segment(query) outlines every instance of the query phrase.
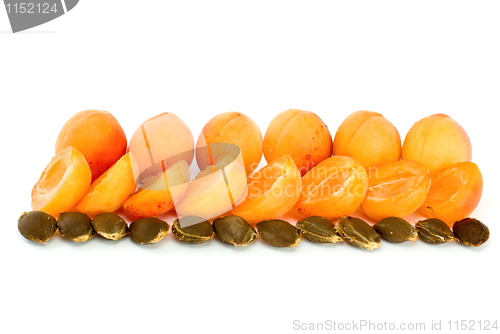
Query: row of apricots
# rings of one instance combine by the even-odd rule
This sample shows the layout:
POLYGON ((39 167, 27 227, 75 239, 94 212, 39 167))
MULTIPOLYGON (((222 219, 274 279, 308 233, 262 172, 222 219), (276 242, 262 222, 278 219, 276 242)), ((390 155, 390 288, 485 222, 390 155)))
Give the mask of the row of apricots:
POLYGON ((32 209, 44 211, 56 217, 62 212, 73 211, 83 212, 92 217, 103 212, 113 212, 122 208, 130 219, 159 216, 174 208, 178 216, 195 215, 207 219, 229 214, 238 215, 253 224, 265 219, 279 218, 291 210, 304 217, 321 216, 334 220, 353 213, 360 207, 367 216, 377 221, 387 217, 405 217, 415 212, 445 221, 449 225, 470 215, 479 203, 482 192, 482 175, 477 165, 471 162, 472 150, 468 135, 460 125, 447 115, 437 114, 421 119, 412 126, 402 143, 397 129, 382 114, 363 110, 352 113, 340 125, 333 139, 325 123, 313 112, 291 109, 280 113, 271 121, 263 137, 256 123, 246 115, 236 112, 221 113, 207 122, 195 143, 189 127, 174 113, 162 113, 147 120, 139 126, 128 142, 122 127, 109 112, 93 110, 79 112, 69 119, 60 132, 55 145, 55 154, 32 191, 32 209), (190 166, 195 157, 201 172, 191 181, 190 166), (268 165, 256 171, 263 154, 268 165))

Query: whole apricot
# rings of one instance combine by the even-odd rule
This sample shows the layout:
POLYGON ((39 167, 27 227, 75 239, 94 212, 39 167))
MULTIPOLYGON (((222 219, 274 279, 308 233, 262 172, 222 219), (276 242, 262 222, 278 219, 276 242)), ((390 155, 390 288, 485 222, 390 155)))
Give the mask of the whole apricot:
POLYGON ((272 120, 267 129, 264 138, 264 154, 265 158, 268 163, 285 155, 289 155, 292 159, 302 175, 306 174, 309 170, 322 161, 328 158, 332 155, 332 137, 326 125, 317 115, 312 112, 295 109, 290 109, 280 113, 272 120))
POLYGON ((147 120, 136 129, 129 142, 128 152, 132 154, 137 164, 139 175, 136 176, 137 179, 141 175, 140 180, 146 177, 163 174, 163 169, 168 169, 169 167, 182 160, 186 161, 189 166, 194 158, 194 140, 191 132, 189 128, 179 117, 172 113, 161 113, 147 120))
POLYGON ((400 160, 401 152, 401 141, 399 133, 392 123, 387 120, 384 116, 378 113, 370 111, 361 110, 353 113, 344 120, 339 127, 336 133, 333 144, 333 155, 346 156, 352 157, 366 168, 371 167, 376 167, 400 160))
POLYGON ((86 110, 78 113, 73 116, 65 123, 58 136, 55 147, 56 154, 62 151, 67 147, 72 146, 79 150, 88 162, 92 175, 92 182, 107 170, 115 163, 126 153, 127 143, 126 136, 121 126, 115 118, 108 111, 92 110, 86 110))
POLYGON ((230 143, 238 146, 240 150, 245 166, 245 170, 248 177, 259 164, 262 156, 263 146, 262 135, 256 123, 246 115, 236 112, 225 112, 217 115, 210 120, 203 128, 198 138, 196 156, 197 162, 200 170, 204 170, 207 166, 215 164, 219 158, 227 154, 237 157, 238 154, 228 151, 232 146, 216 146, 209 148, 212 150, 203 150, 203 147, 212 143, 230 143), (223 152, 215 152, 214 147, 223 148, 227 150, 223 152))
POLYGON ((448 116, 444 114, 435 114, 422 119, 414 124, 406 135, 402 150, 402 159, 418 161, 422 163, 432 172, 440 170, 459 162, 464 162, 471 161, 472 151, 471 144, 468 136, 464 129, 458 123, 448 116))

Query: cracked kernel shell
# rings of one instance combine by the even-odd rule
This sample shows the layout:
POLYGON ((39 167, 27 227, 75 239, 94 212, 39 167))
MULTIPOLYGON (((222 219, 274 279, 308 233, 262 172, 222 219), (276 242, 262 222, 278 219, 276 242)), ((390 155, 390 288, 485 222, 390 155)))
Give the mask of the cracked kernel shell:
POLYGON ((307 239, 313 242, 318 243, 335 243, 343 240, 336 230, 333 224, 327 219, 323 217, 317 216, 310 216, 312 217, 305 218, 297 222, 295 226, 307 239))
POLYGON ((425 242, 433 244, 441 244, 455 240, 453 233, 447 224, 443 221, 439 219, 435 218, 430 218, 428 219, 419 221, 414 225, 417 231, 420 238, 425 242))
POLYGON ((193 216, 188 216, 186 217, 182 217, 181 220, 185 220, 185 224, 189 226, 181 227, 179 220, 180 219, 176 219, 173 224, 172 229, 173 234, 181 241, 188 243, 194 244, 198 244, 203 243, 213 238, 214 234, 212 224, 206 220, 202 218, 193 216), (195 224, 188 225, 193 222, 195 224))
POLYGON ((363 220, 359 218, 351 217, 345 217, 345 216, 336 222, 335 226, 340 235, 350 244, 356 247, 364 249, 372 250, 380 247, 381 242, 379 234, 367 223, 363 220))

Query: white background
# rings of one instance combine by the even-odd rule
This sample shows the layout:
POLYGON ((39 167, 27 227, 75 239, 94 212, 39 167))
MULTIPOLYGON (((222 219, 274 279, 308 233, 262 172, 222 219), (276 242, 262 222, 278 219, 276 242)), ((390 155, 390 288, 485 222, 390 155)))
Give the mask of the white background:
POLYGON ((293 333, 296 319, 302 323, 367 321, 403 323, 424 322, 429 333, 431 321, 442 321, 443 332, 449 320, 500 320, 498 309, 499 292, 498 139, 500 32, 499 3, 495 1, 420 1, 416 2, 344 1, 277 1, 228 2, 82 0, 71 12, 58 19, 25 32, 12 35, 5 10, 0 7, 0 98, 3 189, 1 193, 2 229, 0 236, 0 332, 86 333, 90 332, 153 333, 215 332, 234 333, 293 333), (17 231, 17 217, 30 209, 30 191, 53 154, 59 129, 76 112, 92 108, 110 111, 122 125, 128 137, 144 120, 161 112, 174 112, 188 124, 196 138, 209 118, 226 111, 241 111, 256 121, 263 134, 274 115, 291 107, 317 112, 334 135, 339 123, 359 108, 380 112, 398 128, 402 138, 414 122, 433 113, 446 113, 464 126, 473 144, 473 160, 481 168, 485 182, 482 201, 473 215, 490 227, 491 239, 477 250, 454 243, 435 246, 418 241, 396 245, 384 242, 380 249, 368 253, 345 244, 317 245, 305 240, 295 249, 273 249, 259 240, 246 248, 236 249, 215 239, 200 245, 181 244, 170 234, 159 244, 139 247, 128 238, 115 243, 96 238, 80 245, 63 239, 57 233, 46 246, 27 241, 17 231))

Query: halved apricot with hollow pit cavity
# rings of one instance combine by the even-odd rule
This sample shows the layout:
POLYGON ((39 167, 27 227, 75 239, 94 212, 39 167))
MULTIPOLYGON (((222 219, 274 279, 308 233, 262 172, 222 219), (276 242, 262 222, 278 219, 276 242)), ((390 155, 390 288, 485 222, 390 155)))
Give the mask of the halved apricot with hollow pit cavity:
POLYGON ((367 192, 368 178, 365 168, 358 162, 352 158, 343 156, 334 156, 323 161, 313 168, 306 174, 302 178, 302 190, 301 195, 295 206, 296 212, 303 217, 316 216, 322 216, 330 220, 336 220, 343 216, 347 216, 353 213, 361 204, 367 192))
POLYGON ((431 184, 431 180, 428 169, 421 163, 414 161, 399 161, 376 168, 370 168, 369 182, 367 194, 362 204, 362 209, 366 215, 376 220, 380 220, 389 217, 398 217, 403 218, 409 215, 418 209, 425 200, 431 184))
POLYGON ((70 146, 55 155, 44 170, 39 180, 35 185, 31 194, 31 206, 33 210, 41 210, 57 218, 59 213, 67 211, 77 203, 85 194, 89 188, 92 176, 91 171, 84 156, 75 148, 70 146))
POLYGON ((255 224, 266 219, 278 218, 287 213, 293 207, 300 195, 301 183, 300 172, 292 159, 288 154, 281 157, 270 162, 271 163, 254 174, 248 179, 248 194, 244 201, 231 211, 232 213, 241 217, 251 224, 255 224))
POLYGON ((455 222, 467 217, 475 210, 481 198, 483 186, 483 180, 482 175, 477 165, 471 162, 457 163, 431 174, 431 186, 426 199, 418 211, 425 216, 432 218, 437 218, 446 222, 449 226, 453 226, 455 222))

